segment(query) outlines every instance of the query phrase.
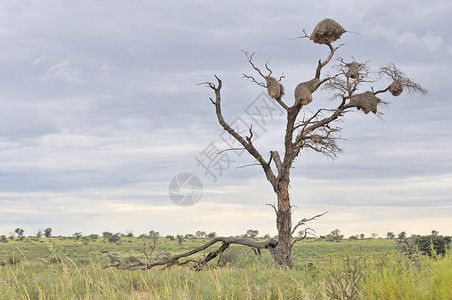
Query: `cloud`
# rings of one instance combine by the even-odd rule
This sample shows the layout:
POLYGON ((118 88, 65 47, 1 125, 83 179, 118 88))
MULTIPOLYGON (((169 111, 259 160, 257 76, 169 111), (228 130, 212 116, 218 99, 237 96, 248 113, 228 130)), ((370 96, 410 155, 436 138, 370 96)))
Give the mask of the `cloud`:
POLYGON ((36 59, 35 59, 32 64, 33 67, 35 67, 39 65, 40 64, 45 61, 45 57, 40 57, 36 59))
POLYGON ((419 38, 415 33, 411 32, 404 32, 396 38, 393 37, 393 39, 397 39, 396 42, 396 46, 400 46, 404 44, 407 44, 411 46, 424 47, 431 51, 438 50, 443 47, 443 40, 441 36, 436 36, 429 32, 419 38))
MULTIPOLYGON (((415 231, 411 216, 403 215, 404 209, 417 216, 419 210, 429 213, 421 219, 430 222, 447 210, 451 162, 450 110, 452 102, 444 82, 452 81, 447 51, 450 41, 444 28, 448 28, 450 6, 443 1, 432 4, 355 1, 284 3, 250 1, 246 3, 228 2, 220 7, 214 3, 156 2, 113 3, 95 2, 57 4, 49 0, 43 4, 0 4, 0 36, 5 40, 0 57, 0 78, 4 85, 0 92, 0 201, 2 206, 0 232, 26 225, 28 233, 49 222, 62 234, 100 230, 145 232, 152 229, 170 233, 209 230, 225 234, 237 234, 251 228, 274 234, 274 214, 265 204, 275 202, 273 191, 258 167, 241 169, 236 167, 253 163, 253 159, 245 154, 234 162, 214 184, 194 159, 213 141, 221 142, 222 131, 208 98, 214 96, 211 90, 195 84, 215 80, 214 73, 223 79, 223 112, 228 123, 245 114, 245 108, 263 92, 261 88, 241 78, 243 73, 255 75, 240 50, 256 51, 255 62, 261 67, 268 61, 275 74, 285 74, 286 101, 292 104, 295 85, 312 77, 318 60, 328 55, 328 48, 302 39, 294 41, 289 39, 300 34, 302 28, 311 29, 324 17, 334 18, 349 30, 359 31, 361 35, 347 34, 340 40, 347 44, 339 49, 339 54, 346 59, 351 56, 376 66, 392 61, 411 77, 429 89, 431 97, 422 98, 381 96, 391 103, 383 119, 357 112, 346 116, 341 144, 344 151, 334 163, 317 154, 302 152, 292 171, 292 199, 297 206, 302 207, 301 216, 315 215, 323 210, 332 210, 332 216, 315 223, 327 233, 338 225, 352 233, 362 226, 379 226, 385 222, 404 223, 415 231), (173 206, 167 194, 168 182, 180 172, 195 172, 203 181, 205 192, 200 203, 187 211, 173 206)), ((254 142, 266 158, 273 149, 282 150, 283 116, 267 125, 254 142)), ((316 106, 334 106, 325 92, 317 92, 310 109, 315 111, 316 106)))
POLYGON ((387 28, 387 27, 381 24, 376 24, 365 30, 365 34, 376 37, 382 37, 387 39, 392 42, 395 47, 409 46, 410 47, 424 48, 430 51, 436 51, 442 49, 444 46, 443 38, 439 35, 435 35, 429 31, 422 35, 419 35, 414 32, 410 31, 397 31, 391 28, 387 28))
POLYGON ((46 81, 54 80, 61 81, 72 84, 75 83, 80 83, 82 79, 82 73, 81 68, 74 66, 67 61, 63 61, 52 66, 48 68, 43 76, 43 80, 46 81))

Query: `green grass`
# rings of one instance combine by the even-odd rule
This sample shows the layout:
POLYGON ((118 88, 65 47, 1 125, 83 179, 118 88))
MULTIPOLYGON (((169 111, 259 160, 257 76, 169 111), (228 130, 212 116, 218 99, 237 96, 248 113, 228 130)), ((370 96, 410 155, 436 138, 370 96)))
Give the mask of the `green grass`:
MULTIPOLYGON (((296 243, 293 250, 294 268, 290 270, 282 270, 275 267, 268 253, 263 252, 261 257, 256 256, 251 249, 237 246, 227 250, 221 262, 213 261, 209 270, 196 272, 185 266, 164 270, 141 271, 119 270, 112 268, 103 269, 110 261, 100 250, 106 250, 123 259, 141 255, 135 249, 143 243, 137 238, 122 238, 118 244, 109 243, 100 238, 94 241, 52 238, 36 240, 26 239, 22 241, 15 240, 0 244, 0 285, 0 299, 328 299, 332 298, 345 299, 349 296, 359 299, 452 299, 452 258, 449 252, 445 257, 432 258, 420 257, 416 262, 405 258, 394 251, 394 240, 365 240, 332 242, 308 240, 296 243), (304 267, 309 262, 314 263, 313 267, 304 267)), ((190 250, 202 244, 206 240, 186 240, 180 247, 177 241, 160 238, 156 252, 165 250, 175 254, 190 250)))

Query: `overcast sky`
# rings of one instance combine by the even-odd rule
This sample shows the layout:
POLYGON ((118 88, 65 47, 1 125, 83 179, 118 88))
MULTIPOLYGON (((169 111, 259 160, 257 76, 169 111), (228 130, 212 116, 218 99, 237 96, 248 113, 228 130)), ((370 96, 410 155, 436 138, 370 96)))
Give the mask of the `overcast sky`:
MULTIPOLYGON (((55 235, 132 231, 136 234, 158 231, 162 234, 193 233, 198 230, 227 235, 242 234, 248 229, 257 229, 262 234, 276 234, 274 211, 265 203, 274 203, 277 199, 259 167, 239 168, 254 161, 248 156, 227 151, 230 162, 219 156, 214 159, 225 168, 221 173, 212 167, 209 174, 197 161, 214 148, 223 149, 227 147, 210 101, 213 91, 197 83, 215 80, 214 73, 223 80, 223 111, 228 122, 251 122, 256 130, 256 145, 265 156, 272 150, 281 150, 284 116, 271 104, 272 117, 253 121, 248 114, 261 101, 266 101, 262 88, 242 78, 242 73, 255 75, 240 49, 256 53, 254 59, 261 67, 268 61, 276 76, 285 75, 286 101, 291 104, 295 85, 313 77, 317 61, 328 55, 328 48, 305 39, 294 40, 305 28, 309 34, 322 18, 332 18, 349 31, 335 44, 344 43, 337 53, 345 59, 366 62, 374 69, 392 62, 430 92, 426 97, 403 94, 398 98, 383 94, 382 99, 391 102, 389 106, 380 108, 384 118, 358 111, 348 114, 342 124, 342 152, 334 162, 316 153, 302 152, 292 171, 291 198, 296 208, 293 221, 328 211, 327 215, 310 224, 321 235, 338 228, 346 235, 376 233, 384 237, 388 231, 426 234, 434 229, 443 234, 452 234, 452 97, 450 92, 452 57, 452 1, 260 1, 253 1, 83 1, 1 1, 0 9, 0 234, 7 234, 19 226, 30 236, 40 228, 52 227, 55 235), (169 183, 177 174, 194 173, 203 183, 203 193, 198 203, 189 207, 175 206, 168 194, 169 183)), ((317 92, 310 108, 333 105, 326 92, 317 92)), ((383 81, 376 86, 383 87, 389 82, 383 81)))

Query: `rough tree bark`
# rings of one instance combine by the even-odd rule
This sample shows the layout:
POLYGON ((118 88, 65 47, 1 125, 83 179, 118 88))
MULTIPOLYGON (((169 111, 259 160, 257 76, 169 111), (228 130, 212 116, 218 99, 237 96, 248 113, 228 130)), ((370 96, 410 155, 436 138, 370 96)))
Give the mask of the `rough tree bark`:
MULTIPOLYGON (((253 63, 253 54, 244 51, 248 62, 262 79, 262 81, 257 80, 252 76, 246 74, 242 76, 267 89, 269 95, 286 113, 286 126, 283 144, 284 152, 282 156, 276 151, 270 151, 266 160, 253 144, 253 130, 250 126, 247 136, 242 136, 233 129, 225 120, 222 113, 221 92, 223 84, 220 78, 215 75, 216 83, 210 82, 200 83, 213 90, 215 97, 209 99, 214 106, 217 119, 222 128, 241 144, 246 151, 252 156, 261 168, 276 194, 277 205, 267 204, 273 207, 276 214, 276 225, 278 233, 278 241, 271 240, 259 243, 249 239, 219 237, 201 247, 187 253, 174 256, 173 258, 154 263, 140 265, 147 269, 160 265, 167 267, 189 261, 195 262, 197 269, 202 269, 206 263, 227 249, 230 244, 239 244, 248 246, 254 249, 265 249, 269 250, 276 263, 281 267, 292 268, 292 247, 297 240, 293 235, 299 227, 316 218, 325 214, 320 214, 309 219, 302 219, 292 227, 292 207, 289 194, 290 173, 293 163, 303 149, 312 150, 334 159, 341 150, 337 144, 340 137, 341 126, 334 125, 341 121, 345 113, 358 110, 362 110, 365 114, 372 112, 376 115, 380 116, 376 106, 387 103, 375 96, 389 91, 394 96, 398 96, 402 91, 426 95, 427 91, 418 84, 405 77, 405 75, 392 64, 381 68, 376 72, 370 72, 367 63, 349 62, 339 59, 333 73, 321 78, 323 68, 331 62, 336 52, 343 44, 333 48, 331 43, 339 38, 344 31, 340 26, 339 35, 328 42, 329 37, 317 32, 316 37, 322 39, 313 42, 326 45, 330 51, 324 60, 319 60, 314 73, 314 77, 299 84, 295 90, 295 101, 289 105, 282 99, 284 95, 284 87, 281 83, 283 75, 278 80, 271 76, 273 72, 266 63, 265 67, 269 75, 264 75, 260 69, 253 63), (304 108, 313 100, 312 96, 320 87, 331 92, 334 100, 332 108, 319 109, 314 112, 304 108), (209 253, 204 259, 179 262, 179 259, 195 254, 208 248, 218 242, 222 242, 222 246, 217 250, 209 253), (385 77, 390 80, 391 84, 380 90, 374 91, 374 85, 385 77), (363 93, 356 93, 361 89, 368 90, 363 93)), ((303 238, 306 237, 309 228, 305 228, 303 238)), ((303 30, 304 34, 301 38, 312 38, 307 35, 303 30)), ((113 260, 118 263, 118 267, 125 266, 117 260, 113 260)))

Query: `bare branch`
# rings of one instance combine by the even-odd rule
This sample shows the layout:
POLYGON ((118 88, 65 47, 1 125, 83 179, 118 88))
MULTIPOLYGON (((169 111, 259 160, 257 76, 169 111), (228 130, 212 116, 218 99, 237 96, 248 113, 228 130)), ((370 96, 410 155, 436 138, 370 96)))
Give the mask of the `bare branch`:
POLYGON ((280 156, 278 152, 279 151, 271 151, 271 158, 273 158, 273 160, 278 171, 279 172, 283 171, 282 170, 282 164, 280 156))
POLYGON ((293 38, 290 39, 293 40, 294 40, 302 38, 308 38, 310 37, 307 33, 305 29, 302 30, 304 34, 305 35, 293 38))
POLYGON ((302 236, 297 238, 293 238, 293 242, 291 244, 292 247, 296 242, 303 240, 307 237, 307 233, 308 234, 315 236, 316 236, 315 234, 315 230, 312 230, 314 229, 307 227, 309 228, 307 228, 303 230, 303 234, 302 236))
POLYGON ((242 51, 246 56, 248 61, 254 69, 258 72, 261 77, 265 79, 266 76, 262 74, 262 73, 259 68, 256 67, 252 61, 253 57, 256 54, 254 53, 253 53, 250 55, 249 56, 248 51, 246 51, 242 50, 242 51))
POLYGON ((374 92, 374 95, 376 95, 380 93, 384 93, 388 91, 389 89, 389 85, 388 87, 382 90, 378 90, 374 92))
MULTIPOLYGON (((199 85, 206 85, 212 89, 215 89, 216 88, 214 84, 211 82, 203 82, 201 83, 196 84, 199 85)), ((210 97, 209 99, 211 99, 210 97)))
POLYGON ((316 80, 317 79, 320 79, 320 76, 322 68, 326 66, 330 61, 334 55, 337 50, 342 46, 345 44, 340 44, 338 47, 334 48, 333 47, 330 42, 329 44, 325 44, 329 47, 330 51, 330 52, 328 56, 323 62, 320 60, 319 60, 315 75, 316 80))
POLYGON ((269 72, 268 76, 271 76, 272 72, 272 71, 273 70, 269 69, 268 64, 268 62, 266 62, 265 67, 269 72))
POLYGON ((236 169, 240 169, 253 166, 262 166, 258 163, 254 163, 252 164, 248 164, 236 167, 236 169))
POLYGON ((129 269, 137 267, 142 267, 143 270, 146 265, 146 264, 142 262, 138 262, 137 264, 131 265, 125 263, 121 261, 121 260, 114 256, 108 251, 101 251, 101 253, 107 254, 111 260, 112 263, 117 263, 115 264, 110 264, 104 267, 103 269, 114 267, 120 269, 129 269))
POLYGON ((280 104, 281 107, 287 111, 289 110, 289 106, 282 101, 281 98, 278 98, 274 100, 279 104, 280 104))
POLYGON ((245 138, 247 139, 247 140, 250 144, 253 136, 252 128, 252 124, 251 127, 249 129, 250 136, 245 138))
MULTIPOLYGON (((257 71, 261 77, 265 79, 265 83, 257 81, 254 77, 246 74, 243 74, 243 78, 245 78, 249 79, 258 85, 265 88, 269 88, 269 84, 270 86, 271 84, 272 79, 276 84, 286 77, 283 75, 280 76, 279 80, 276 80, 276 78, 271 77, 272 71, 268 66, 268 61, 265 65, 265 67, 268 71, 270 73, 266 76, 262 73, 260 69, 254 64, 252 60, 255 53, 250 54, 246 51, 242 50, 242 52, 246 55, 248 62, 252 65, 253 69, 257 71)), ((281 99, 284 94, 284 88, 279 82, 278 86, 278 90, 279 90, 278 96, 271 96, 277 103, 287 111, 289 107, 281 99)))
POLYGON ((222 150, 218 152, 217 151, 217 155, 221 154, 227 151, 242 151, 247 149, 244 148, 230 148, 222 150))
POLYGON ((166 261, 162 261, 149 264, 145 267, 148 269, 158 266, 170 267, 178 264, 179 259, 191 256, 202 251, 219 242, 222 242, 222 246, 218 250, 211 252, 203 259, 199 261, 194 261, 199 263, 198 264, 195 269, 199 270, 203 268, 207 263, 225 250, 231 244, 237 244, 247 246, 256 249, 268 249, 271 254, 277 243, 276 241, 271 239, 267 241, 263 242, 258 242, 254 240, 250 239, 235 237, 217 237, 211 241, 199 247, 188 252, 177 255, 172 257, 166 261))
POLYGON ((274 186, 276 185, 276 178, 271 168, 265 160, 252 143, 251 139, 253 136, 251 127, 249 131, 251 136, 244 138, 233 129, 224 119, 221 109, 221 95, 222 81, 215 75, 214 75, 218 82, 218 85, 216 86, 212 83, 207 83, 208 87, 214 90, 215 94, 215 101, 213 101, 215 105, 217 118, 218 121, 225 131, 226 131, 240 143, 245 149, 249 153, 253 156, 263 169, 269 182, 274 186))
POLYGON ((328 211, 325 212, 317 215, 308 219, 304 218, 297 223, 293 228, 291 232, 292 236, 296 230, 299 226, 305 225, 306 223, 322 216, 328 213, 328 211))
POLYGON ((265 205, 271 206, 274 210, 276 214, 277 212, 277 210, 274 204, 268 203, 265 205))
POLYGON ((413 81, 406 77, 406 75, 401 71, 393 64, 392 63, 387 66, 381 67, 379 71, 377 72, 381 75, 384 75, 389 76, 392 80, 401 84, 403 88, 403 89, 407 90, 409 94, 415 94, 428 95, 428 91, 420 86, 419 84, 413 81))
POLYGON ((254 77, 246 74, 242 74, 243 76, 243 78, 251 79, 253 82, 262 87, 267 88, 267 85, 266 84, 262 82, 258 82, 254 77))

